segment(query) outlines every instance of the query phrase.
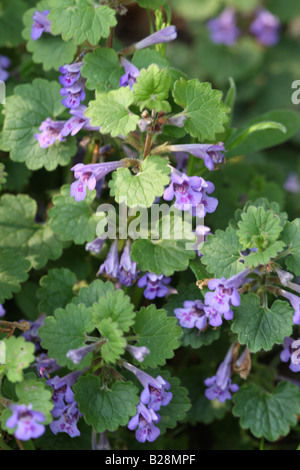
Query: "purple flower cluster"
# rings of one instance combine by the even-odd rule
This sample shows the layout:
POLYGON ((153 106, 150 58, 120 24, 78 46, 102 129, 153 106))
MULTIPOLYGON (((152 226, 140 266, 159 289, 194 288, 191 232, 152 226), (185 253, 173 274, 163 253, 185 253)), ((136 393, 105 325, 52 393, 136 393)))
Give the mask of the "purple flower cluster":
POLYGON ((140 397, 140 402, 137 407, 137 414, 128 422, 128 427, 131 431, 136 430, 136 439, 142 443, 146 441, 152 442, 160 435, 160 430, 155 425, 161 420, 158 412, 162 406, 167 406, 173 397, 172 393, 168 391, 170 388, 170 384, 159 375, 155 379, 151 376, 128 363, 123 362, 123 366, 133 373, 144 387, 140 397))
POLYGON ((279 34, 281 25, 279 19, 271 13, 264 9, 262 9, 257 12, 256 18, 250 27, 250 31, 256 38, 258 42, 264 46, 273 46, 277 44, 279 40, 279 34))
POLYGON ((180 152, 189 153, 195 156, 195 157, 203 159, 206 167, 211 171, 213 171, 217 165, 224 163, 225 157, 225 149, 224 144, 220 142, 219 144, 190 144, 172 145, 167 148, 173 152, 180 152))
POLYGON ((46 315, 44 314, 38 317, 34 322, 28 321, 31 325, 30 329, 21 335, 25 338, 26 341, 34 343, 37 351, 41 349, 41 344, 40 346, 41 341, 40 337, 38 333, 39 328, 43 326, 46 315))
POLYGON ((300 339, 299 337, 296 341, 292 338, 288 337, 286 337, 283 343, 283 349, 280 355, 280 358, 282 362, 286 363, 290 361, 289 369, 295 373, 300 372, 300 339))
POLYGON ((46 419, 45 415, 42 412, 33 410, 31 405, 24 405, 26 404, 15 405, 13 404, 8 407, 12 411, 12 415, 7 419, 6 424, 7 428, 17 428, 14 432, 14 436, 18 439, 22 441, 26 441, 40 437, 45 431, 45 426, 40 423, 44 422, 46 419))
POLYGON ((200 331, 206 328, 207 324, 207 318, 205 310, 205 306, 202 301, 198 300, 193 301, 185 301, 182 308, 176 308, 174 311, 176 317, 179 321, 179 323, 182 327, 190 329, 195 328, 199 329, 200 331))
POLYGON ((234 10, 230 8, 224 10, 220 16, 209 21, 208 20, 207 26, 210 32, 211 41, 217 44, 223 44, 229 46, 233 46, 237 40, 240 35, 240 31, 236 23, 236 15, 234 10))
POLYGON ((118 240, 115 240, 112 244, 108 254, 104 262, 99 268, 98 275, 102 274, 111 279, 118 279, 123 285, 127 286, 131 286, 135 282, 137 278, 139 273, 137 269, 137 263, 132 261, 130 255, 130 243, 128 240, 126 243, 119 262, 118 245, 118 240))
POLYGON ((227 400, 232 398, 231 393, 235 393, 239 390, 239 386, 235 384, 232 384, 231 377, 231 365, 233 358, 233 352, 235 344, 233 344, 230 348, 224 360, 220 365, 215 376, 206 379, 204 382, 207 388, 205 392, 205 396, 210 400, 215 400, 216 398, 219 402, 223 403, 227 400))
POLYGON ((85 100, 85 79, 81 78, 80 72, 84 62, 75 62, 77 63, 67 64, 60 67, 59 70, 62 74, 59 78, 60 83, 63 87, 60 92, 63 97, 62 104, 66 107, 71 109, 75 109, 79 107, 81 102, 85 100))
POLYGON ((5 69, 7 69, 10 67, 11 63, 10 59, 7 57, 3 55, 0 55, 0 81, 1 81, 5 82, 9 77, 9 72, 5 69))
POLYGON ((35 11, 35 12, 32 18, 34 21, 31 31, 31 37, 33 40, 37 40, 41 37, 43 33, 51 33, 51 23, 47 18, 49 14, 49 10, 46 10, 42 12, 35 11))
POLYGON ((163 275, 158 275, 154 273, 148 272, 140 278, 138 282, 138 287, 142 288, 146 287, 143 294, 146 299, 152 300, 156 298, 156 297, 161 298, 165 296, 168 292, 169 288, 166 286, 171 282, 171 278, 163 275))

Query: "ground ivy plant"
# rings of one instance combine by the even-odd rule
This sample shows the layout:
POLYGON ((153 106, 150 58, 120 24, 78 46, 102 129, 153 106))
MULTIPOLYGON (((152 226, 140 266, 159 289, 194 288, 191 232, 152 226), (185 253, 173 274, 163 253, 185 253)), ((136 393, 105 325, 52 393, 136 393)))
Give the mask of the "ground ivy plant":
MULTIPOLYGON (((0 23, 9 21, 12 9, 20 13, 16 20, 18 26, 0 37, 8 56, 0 55, 0 78, 7 83, 7 95, 1 119, 0 212, 0 449, 167 449, 176 432, 182 437, 190 427, 232 417, 248 440, 265 439, 271 443, 285 436, 297 425, 300 408, 299 386, 278 372, 281 358, 293 373, 300 371, 297 336, 300 323, 300 219, 290 220, 278 203, 263 197, 243 200, 233 215, 226 219, 226 199, 217 188, 218 176, 238 163, 240 157, 289 141, 300 129, 300 116, 292 110, 276 110, 233 127, 237 90, 233 79, 229 79, 226 93, 173 67, 167 58, 167 47, 177 48, 178 30, 172 23, 172 12, 167 0, 138 0, 138 9, 148 13, 152 30, 131 44, 119 38, 119 21, 126 21, 127 8, 136 2, 128 0, 46 0, 36 1, 5 0, 0 23), (215 211, 224 212, 222 229, 214 221, 215 211), (17 59, 26 56, 21 67, 17 59)), ((216 35, 221 27, 215 19, 213 31, 216 35)), ((189 448, 183 437, 177 447, 189 448)))

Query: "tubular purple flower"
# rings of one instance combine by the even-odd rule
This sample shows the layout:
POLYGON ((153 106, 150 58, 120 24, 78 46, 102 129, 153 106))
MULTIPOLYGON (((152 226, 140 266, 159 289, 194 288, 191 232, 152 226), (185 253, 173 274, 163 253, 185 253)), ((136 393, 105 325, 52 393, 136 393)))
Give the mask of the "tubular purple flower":
POLYGON ((11 63, 10 59, 7 57, 3 55, 0 55, 0 80, 4 82, 9 78, 9 73, 6 69, 10 67, 11 63))
POLYGON ((105 242, 105 239, 97 238, 96 239, 89 243, 87 243, 85 248, 86 250, 96 254, 99 254, 101 251, 105 242))
POLYGON ((195 249, 198 256, 201 257, 202 257, 202 255, 200 251, 201 247, 206 240, 208 234, 210 233, 211 229, 208 227, 202 225, 198 225, 196 228, 195 233, 197 240, 195 245, 195 249))
POLYGON ((182 308, 176 308, 174 311, 176 317, 179 321, 179 323, 182 327, 190 329, 195 328, 199 329, 200 331, 206 328, 207 324, 207 319, 206 314, 204 310, 205 306, 202 301, 198 300, 193 301, 185 301, 182 308))
POLYGON ((80 78, 81 67, 82 68, 84 64, 83 62, 76 62, 72 64, 67 64, 63 66, 60 67, 59 70, 62 75, 59 76, 59 80, 62 86, 66 88, 73 86, 80 78))
POLYGON ((2 304, 0 304, 0 317, 2 317, 6 314, 6 310, 4 308, 2 304))
POLYGON ((59 419, 55 420, 50 424, 50 428, 52 432, 56 435, 60 432, 64 432, 68 434, 72 438, 80 436, 80 432, 77 427, 77 423, 82 414, 79 412, 77 403, 74 401, 66 406, 65 406, 60 415, 59 419))
POLYGON ((176 115, 169 117, 167 122, 168 124, 176 127, 183 128, 186 121, 188 117, 184 114, 180 114, 176 115))
POLYGON ((102 274, 109 278, 117 279, 118 278, 119 270, 119 266, 118 245, 118 240, 115 240, 112 244, 109 252, 103 264, 101 265, 97 274, 98 276, 102 274))
POLYGON ((34 41, 40 38, 44 32, 49 33, 51 33, 51 22, 47 19, 49 12, 50 11, 46 10, 42 12, 40 12, 36 11, 33 16, 32 18, 34 21, 31 31, 31 37, 34 41))
POLYGON ((234 384, 231 384, 231 365, 233 358, 233 352, 235 344, 233 344, 230 348, 224 360, 220 365, 215 376, 208 378, 204 381, 205 385, 209 388, 204 392, 207 399, 211 400, 217 399, 221 404, 227 400, 232 398, 231 392, 237 392, 239 389, 238 385, 234 384))
POLYGON ((285 190, 292 193, 297 194, 300 192, 300 182, 297 173, 290 173, 287 178, 283 186, 285 190))
POLYGON ((300 337, 296 340, 293 339, 293 338, 287 337, 284 340, 283 345, 283 349, 280 355, 280 358, 282 362, 286 363, 290 361, 289 369, 295 373, 300 372, 300 360, 299 356, 300 348, 300 337), (297 358, 296 362, 295 358, 297 358))
POLYGON ((198 158, 203 159, 206 167, 211 171, 215 170, 215 166, 223 163, 225 159, 224 153, 225 149, 223 142, 215 145, 213 144, 191 144, 173 145, 167 146, 171 152, 186 152, 191 154, 198 158))
POLYGON ((40 437, 45 431, 45 426, 39 423, 43 423, 46 419, 45 415, 39 411, 34 411, 31 404, 29 405, 22 404, 20 405, 10 405, 9 408, 12 412, 12 414, 7 420, 5 425, 9 428, 17 428, 14 432, 14 436, 18 439, 22 441, 26 441, 40 437))
POLYGON ((130 255, 130 250, 131 250, 129 241, 127 241, 120 259, 119 272, 119 280, 122 284, 126 286, 130 286, 134 283, 138 276, 137 264, 136 262, 132 262, 130 255))
POLYGON ((286 291, 282 289, 279 289, 279 294, 289 300, 289 301, 295 312, 293 317, 293 321, 295 325, 300 325, 300 297, 296 295, 286 291))
POLYGON ((34 134, 34 136, 39 142, 41 148, 47 148, 55 143, 56 141, 63 142, 66 140, 62 134, 62 130, 65 124, 65 121, 55 121, 48 117, 45 121, 43 121, 39 129, 42 132, 39 134, 34 134))
POLYGON ((163 275, 157 275, 154 273, 150 273, 148 272, 138 280, 138 285, 140 288, 147 287, 144 291, 144 297, 150 300, 152 300, 157 297, 161 298, 165 296, 168 292, 169 288, 167 286, 171 281, 171 277, 166 277, 163 275))
POLYGON ((150 355, 150 350, 146 347, 145 346, 141 347, 132 346, 127 344, 126 349, 138 362, 143 362, 145 358, 149 353, 150 355))
POLYGON ((159 423, 160 417, 151 409, 147 409, 144 404, 140 403, 137 406, 137 413, 129 422, 127 426, 129 430, 133 431, 137 428, 135 436, 139 442, 143 443, 147 441, 151 442, 155 441, 160 434, 159 428, 155 427, 154 423, 159 423))
POLYGON ((132 91, 133 87, 133 86, 136 82, 137 78, 140 74, 140 72, 138 68, 133 65, 133 64, 123 57, 122 56, 120 61, 125 70, 125 74, 121 77, 120 82, 120 87, 125 87, 129 86, 129 87, 132 91))
POLYGON ((77 134, 80 130, 95 131, 100 131, 100 127, 95 127, 90 125, 90 119, 85 116, 84 113, 87 107, 83 105, 79 105, 76 109, 71 109, 69 113, 73 115, 69 120, 65 122, 64 126, 61 132, 61 136, 65 137, 71 134, 73 136, 77 134))
POLYGON ((210 32, 210 37, 212 42, 218 44, 223 44, 229 46, 233 46, 236 42, 240 34, 240 31, 236 24, 236 15, 234 10, 230 8, 226 8, 220 16, 209 21, 208 20, 207 26, 210 32))
POLYGON ((146 48, 160 43, 164 43, 172 41, 176 39, 177 37, 177 31, 176 27, 171 25, 161 30, 156 32, 140 41, 134 45, 136 50, 138 50, 146 48))
POLYGON ((74 85, 67 87, 65 87, 60 90, 60 94, 64 97, 66 97, 62 100, 62 104, 66 107, 71 109, 75 109, 79 107, 82 100, 83 102, 84 100, 86 95, 85 94, 85 80, 81 79, 74 84, 74 85))
POLYGON ((273 15, 272 13, 265 9, 260 9, 257 13, 256 17, 250 27, 250 32, 255 36, 259 43, 265 46, 272 46, 276 45, 279 41, 279 33, 281 25, 279 18, 273 15))
POLYGON ((39 328, 43 326, 47 314, 43 314, 38 317, 34 322, 29 322, 31 325, 30 329, 23 333, 22 334, 26 341, 31 342, 35 344, 36 350, 40 350, 40 344, 41 340, 38 333, 39 328))
POLYGON ((88 354, 96 349, 98 345, 98 343, 92 343, 94 344, 84 346, 80 348, 76 349, 69 350, 66 355, 67 358, 71 359, 74 364, 79 364, 88 354))
POLYGON ((80 163, 71 168, 71 171, 74 171, 74 177, 79 181, 72 183, 70 191, 71 197, 75 197, 76 201, 80 201, 84 200, 86 196, 86 192, 87 188, 92 192, 96 187, 96 183, 109 173, 121 167, 125 166, 124 161, 117 161, 113 162, 107 162, 95 164, 91 164, 85 165, 80 163))
POLYGON ((176 197, 175 207, 180 210, 189 210, 193 207, 197 206, 201 203, 202 199, 202 193, 201 191, 205 182, 203 178, 195 176, 196 177, 188 177, 185 173, 181 173, 176 170, 171 173, 171 181, 170 186, 166 188, 164 192, 163 199, 167 201, 171 201, 176 197))
POLYGON ((60 369, 61 368, 57 363, 56 359, 50 358, 44 353, 43 352, 40 356, 36 357, 36 361, 34 365, 36 366, 39 376, 44 377, 46 376, 49 380, 50 378, 50 374, 60 369))
POLYGON ((56 376, 52 378, 47 381, 47 385, 51 386, 54 390, 53 394, 52 399, 54 403, 54 407, 51 413, 56 418, 61 415, 62 412, 65 408, 66 404, 71 404, 74 400, 74 394, 71 388, 77 380, 79 376, 84 372, 82 371, 75 371, 63 377, 56 376))

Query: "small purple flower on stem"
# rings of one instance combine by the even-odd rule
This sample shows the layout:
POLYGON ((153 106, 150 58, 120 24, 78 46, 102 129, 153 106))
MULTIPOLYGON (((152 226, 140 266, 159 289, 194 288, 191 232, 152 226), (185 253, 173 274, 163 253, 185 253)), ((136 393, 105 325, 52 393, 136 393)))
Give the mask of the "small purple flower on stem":
POLYGON ((150 300, 152 300, 157 297, 161 298, 165 296, 168 292, 169 288, 167 286, 171 281, 171 277, 166 277, 163 275, 157 275, 154 273, 150 273, 148 272, 138 280, 138 285, 140 288, 147 287, 144 291, 144 297, 150 300))
POLYGON ((138 68, 133 65, 133 64, 123 57, 121 59, 121 64, 124 68, 125 70, 125 74, 121 77, 120 82, 120 87, 125 87, 130 86, 128 87, 132 90, 133 86, 136 82, 137 78, 140 74, 140 72, 138 68))
POLYGON ((289 300, 289 301, 295 312, 293 317, 293 321, 295 325, 300 325, 300 297, 296 295, 282 289, 279 289, 279 294, 289 300))
POLYGON ((291 362, 289 366, 289 369, 295 373, 300 372, 300 359, 299 355, 300 351, 300 337, 296 340, 292 339, 294 338, 287 337, 284 340, 283 345, 283 349, 280 355, 280 357, 281 361, 286 363, 290 361, 291 359, 291 362))
POLYGON ((86 248, 85 246, 86 251, 89 251, 95 254, 99 254, 101 251, 105 242, 105 240, 100 238, 97 238, 91 242, 86 244, 86 248))
POLYGON ((147 441, 151 442, 155 441, 160 434, 159 428, 155 427, 154 423, 159 423, 160 417, 151 409, 147 409, 145 405, 140 402, 137 406, 137 414, 133 417, 132 417, 127 426, 129 430, 133 431, 137 428, 135 436, 136 436, 137 441, 143 443, 147 441))
POLYGON ((36 11, 33 16, 32 18, 34 21, 31 32, 31 37, 34 41, 40 38, 44 32, 49 33, 51 33, 51 22, 47 19, 49 12, 50 11, 46 10, 42 12, 40 12, 36 11))
POLYGON ((93 344, 84 346, 80 348, 76 349, 69 350, 66 355, 67 358, 71 359, 74 364, 79 364, 90 352, 94 351, 97 347, 97 342, 93 344))
POLYGON ((96 187, 96 183, 109 173, 121 167, 125 166, 124 161, 117 161, 113 162, 107 162, 95 164, 91 164, 85 165, 81 163, 74 166, 70 171, 74 171, 74 177, 78 180, 72 183, 70 191, 71 197, 75 197, 76 201, 80 201, 84 200, 86 196, 86 192, 87 188, 92 192, 96 187))
POLYGON ((4 82, 9 78, 9 73, 6 69, 10 67, 11 63, 10 59, 7 57, 3 55, 0 55, 0 80, 4 82))
POLYGON ((281 25, 278 17, 274 16, 270 11, 263 9, 258 12, 254 21, 250 27, 250 32, 255 36, 259 43, 265 46, 273 46, 277 44, 279 40, 279 33, 281 25))
POLYGON ((119 270, 119 280, 123 285, 128 286, 132 286, 138 276, 137 263, 132 261, 130 257, 130 243, 131 242, 127 241, 120 259, 119 270))
POLYGON ((40 356, 36 357, 36 363, 34 364, 40 377, 46 377, 50 380, 50 374, 60 369, 61 367, 57 364, 56 359, 50 358, 44 353, 43 352, 40 356))
POLYGON ((198 300, 193 301, 185 301, 182 308, 176 308, 174 311, 175 315, 179 321, 179 322, 182 327, 190 329, 195 328, 199 329, 200 331, 206 328, 207 324, 207 319, 206 314, 204 310, 205 306, 202 301, 198 300))
POLYGON ((191 154, 198 158, 200 158, 204 160, 205 165, 210 171, 214 170, 216 165, 219 165, 223 163, 225 159, 224 153, 225 149, 223 142, 216 145, 212 144, 192 144, 172 145, 168 146, 169 150, 173 152, 186 152, 191 154))
POLYGON ((12 414, 5 423, 8 428, 17 428, 14 433, 14 436, 18 439, 22 441, 26 441, 33 438, 37 438, 41 436, 45 431, 45 426, 39 423, 45 422, 46 418, 42 412, 32 410, 32 405, 20 404, 22 405, 10 405, 9 408, 12 412, 12 414))
POLYGON ((38 333, 39 328, 41 328, 44 324, 44 323, 46 316, 45 314, 38 316, 38 319, 33 322, 28 321, 31 325, 30 329, 24 333, 22 333, 22 335, 25 339, 26 341, 31 342, 35 344, 36 350, 40 350, 40 344, 41 340, 38 333))
POLYGON ((42 132, 39 134, 34 134, 34 136, 39 142, 41 148, 47 148, 55 143, 56 141, 63 142, 66 140, 62 134, 62 130, 65 124, 65 121, 55 121, 48 117, 45 121, 43 121, 39 129, 42 132))
POLYGON ((79 107, 82 100, 83 102, 84 100, 86 95, 85 94, 85 80, 81 79, 74 84, 74 85, 67 87, 65 87, 60 90, 60 94, 64 97, 66 97, 62 100, 62 104, 66 107, 71 109, 75 109, 79 107))
POLYGON ((2 304, 0 304, 0 317, 2 317, 6 314, 6 310, 4 308, 2 304))
POLYGON ((176 170, 171 173, 171 182, 169 186, 165 189, 163 197, 165 201, 171 201, 176 197, 175 207, 180 210, 189 210, 193 207, 197 206, 201 203, 202 199, 202 193, 201 191, 205 182, 203 178, 195 176, 193 177, 188 177, 185 173, 181 173, 176 170))
POLYGON ((117 279, 118 278, 119 270, 119 266, 118 245, 118 240, 115 240, 112 244, 109 252, 104 262, 100 267, 97 275, 103 274, 104 275, 109 278, 117 279))
POLYGON ((239 390, 239 386, 231 383, 231 365, 233 358, 233 352, 235 344, 233 344, 230 348, 224 360, 220 365, 215 376, 206 379, 204 383, 208 387, 205 393, 206 398, 210 400, 216 399, 222 403, 229 399, 229 401, 232 397, 231 392, 234 393, 239 390))
POLYGON ((90 119, 85 116, 84 113, 87 107, 83 105, 79 105, 76 109, 71 109, 69 113, 73 115, 69 120, 65 122, 61 134, 64 138, 65 137, 71 134, 73 136, 77 134, 80 130, 95 131, 100 131, 100 127, 95 127, 90 125, 90 119))
POLYGON ((136 50, 144 49, 145 48, 158 44, 162 43, 166 43, 175 40, 177 37, 177 30, 175 26, 169 26, 157 32, 156 32, 140 41, 134 45, 136 50))
POLYGON ((145 358, 149 353, 150 355, 150 350, 146 347, 145 346, 141 347, 132 346, 127 344, 126 349, 138 362, 143 362, 145 358))
POLYGON ((223 44, 229 46, 233 46, 236 42, 240 34, 240 31, 236 24, 236 15, 234 10, 230 8, 224 10, 222 14, 218 17, 208 21, 207 26, 210 32, 210 37, 212 42, 216 44, 223 44))
POLYGON ((73 402, 65 406, 61 413, 59 419, 55 420, 50 424, 50 428, 52 432, 56 435, 60 432, 64 432, 68 434, 72 438, 80 436, 80 432, 77 427, 77 423, 79 419, 82 415, 79 411, 77 403, 74 400, 73 402))
POLYGON ((83 62, 76 62, 72 64, 67 64, 63 66, 60 67, 59 70, 62 75, 59 76, 59 80, 62 86, 66 88, 73 86, 80 78, 80 75, 81 69, 84 64, 83 62))

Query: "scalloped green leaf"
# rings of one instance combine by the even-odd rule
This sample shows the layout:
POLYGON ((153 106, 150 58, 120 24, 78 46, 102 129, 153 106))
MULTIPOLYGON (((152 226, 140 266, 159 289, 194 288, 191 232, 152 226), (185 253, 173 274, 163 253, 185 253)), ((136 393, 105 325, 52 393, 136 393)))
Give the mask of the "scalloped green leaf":
POLYGON ((100 297, 97 303, 94 304, 92 308, 92 314, 95 325, 96 325, 104 319, 110 318, 113 322, 117 323, 119 328, 124 332, 128 332, 130 327, 134 324, 134 319, 135 315, 134 311, 134 306, 132 305, 128 296, 126 296, 122 290, 110 290, 105 295, 100 297))
POLYGON ((142 69, 139 76, 133 86, 134 97, 141 110, 146 108, 152 110, 168 112, 171 110, 171 106, 166 100, 168 99, 171 81, 169 73, 167 69, 161 69, 155 64, 151 64, 146 71, 146 69, 142 69))
POLYGON ((23 379, 23 370, 29 367, 30 365, 35 359, 34 352, 35 354, 35 347, 33 343, 26 341, 24 337, 18 337, 12 336, 9 338, 4 338, 3 340, 5 344, 6 350, 5 363, 6 375, 9 381, 14 383, 17 382, 21 382, 23 379))
POLYGON ((288 222, 285 226, 281 237, 284 243, 285 243, 290 254, 285 261, 287 268, 291 271, 296 275, 300 275, 300 219, 297 219, 292 222, 288 222))
POLYGON ((124 69, 120 65, 118 55, 113 49, 102 48, 98 48, 91 53, 86 54, 83 59, 84 65, 81 70, 81 75, 87 79, 86 85, 89 90, 93 90, 97 89, 103 91, 108 91, 119 88, 120 84, 120 78, 124 73, 124 69))
POLYGON ((53 314, 56 308, 63 308, 70 302, 71 302, 74 295, 73 288, 76 282, 76 277, 73 272, 65 268, 50 269, 47 274, 40 279, 40 287, 37 292, 36 296, 40 300, 38 308, 41 313, 53 314))
POLYGON ((90 308, 93 304, 99 302, 100 298, 105 295, 109 292, 114 290, 114 284, 110 282, 104 282, 97 279, 91 283, 88 287, 82 287, 79 292, 78 297, 74 297, 72 302, 77 305, 79 304, 83 304, 90 308))
POLYGON ((101 355, 104 361, 108 363, 114 363, 124 354, 126 343, 126 341, 123 337, 123 332, 118 327, 118 323, 113 322, 111 318, 106 318, 100 321, 97 320, 95 324, 105 342, 101 349, 101 355))
POLYGON ((26 281, 28 278, 27 270, 28 272, 31 266, 29 261, 24 259, 20 254, 13 249, 4 249, 0 248, 0 303, 4 303, 4 299, 10 299, 13 295, 21 290, 21 283, 26 281))

